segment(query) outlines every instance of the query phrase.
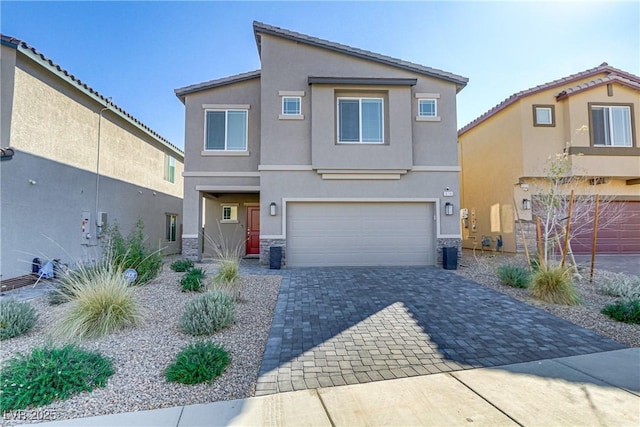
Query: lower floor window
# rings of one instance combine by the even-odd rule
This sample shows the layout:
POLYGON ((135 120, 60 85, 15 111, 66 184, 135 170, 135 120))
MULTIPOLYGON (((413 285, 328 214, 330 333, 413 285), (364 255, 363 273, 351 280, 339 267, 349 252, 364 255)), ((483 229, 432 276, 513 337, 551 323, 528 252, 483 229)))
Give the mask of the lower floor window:
POLYGON ((170 214, 166 214, 166 240, 170 242, 175 242, 176 240, 177 222, 177 215, 170 214))
POLYGON ((222 222, 236 222, 237 220, 237 206, 235 205, 224 205, 226 206, 222 206, 222 222))

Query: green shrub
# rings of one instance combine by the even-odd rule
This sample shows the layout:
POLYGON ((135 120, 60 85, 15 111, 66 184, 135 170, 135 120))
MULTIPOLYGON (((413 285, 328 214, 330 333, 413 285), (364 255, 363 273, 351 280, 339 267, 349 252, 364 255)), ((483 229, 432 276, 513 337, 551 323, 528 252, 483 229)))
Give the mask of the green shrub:
POLYGON ((68 277, 66 284, 66 290, 69 294, 70 308, 63 313, 57 329, 58 334, 66 337, 89 338, 102 336, 123 328, 140 323, 143 319, 142 308, 135 298, 135 290, 131 288, 121 269, 115 268, 109 263, 103 263, 95 268, 89 269, 82 267, 73 275, 68 277))
POLYGON ((201 295, 196 296, 187 303, 185 310, 180 320, 180 327, 185 333, 193 335, 202 335, 211 334, 232 324, 235 319, 235 301, 234 297, 225 292, 217 291, 209 291, 201 295))
POLYGON ((178 272, 186 272, 194 267, 194 263, 190 260, 186 259, 181 259, 173 262, 170 267, 173 271, 178 272))
POLYGON ((619 300, 612 304, 606 306, 601 312, 615 320, 626 323, 640 324, 640 300, 636 299, 631 300, 627 299, 625 300, 619 300))
POLYGON ((202 279, 204 278, 205 274, 203 270, 199 268, 194 268, 187 271, 187 272, 180 281, 181 285, 182 292, 193 291, 200 291, 202 287, 202 279))
POLYGON ((168 366, 165 372, 166 379, 170 382, 176 382, 186 384, 195 384, 205 382, 210 382, 222 374, 231 361, 229 354, 222 346, 211 343, 198 342, 190 345, 179 353, 176 357, 175 362, 168 366))
POLYGON ((531 255, 529 258, 529 260, 531 267, 534 272, 539 270, 540 268, 540 260, 538 255, 531 255))
POLYGON ((151 280, 157 276, 162 265, 162 253, 160 249, 156 250, 151 250, 145 246, 144 229, 144 225, 142 220, 138 219, 133 229, 126 239, 123 237, 117 224, 106 230, 106 250, 108 261, 115 267, 121 268, 124 270, 131 268, 137 270, 138 276, 134 284, 141 285, 151 280))
POLYGON ((505 264, 500 266, 496 269, 496 273, 502 284, 518 288, 524 288, 528 287, 531 279, 531 272, 525 267, 518 265, 505 264))
POLYGON ((111 361, 96 353, 84 351, 72 343, 60 348, 35 348, 28 355, 19 354, 15 357, 6 361, 0 374, 0 410, 4 411, 24 409, 28 407, 36 407, 46 405, 56 400, 63 400, 75 394, 85 391, 90 391, 96 387, 102 387, 106 385, 107 378, 114 373, 111 361))
POLYGON ((18 301, 14 299, 7 299, 5 300, 0 300, 0 340, 4 340, 21 335, 33 328, 37 320, 37 313, 30 303, 18 301))
POLYGON ((580 298, 573 284, 571 275, 572 269, 564 267, 548 265, 540 268, 533 276, 530 287, 532 295, 541 300, 549 303, 567 305, 576 305, 580 303, 580 298))
POLYGON ((605 271, 598 272, 597 281, 602 287, 604 293, 608 295, 628 299, 640 299, 640 277, 629 275, 622 273, 617 273, 605 271))

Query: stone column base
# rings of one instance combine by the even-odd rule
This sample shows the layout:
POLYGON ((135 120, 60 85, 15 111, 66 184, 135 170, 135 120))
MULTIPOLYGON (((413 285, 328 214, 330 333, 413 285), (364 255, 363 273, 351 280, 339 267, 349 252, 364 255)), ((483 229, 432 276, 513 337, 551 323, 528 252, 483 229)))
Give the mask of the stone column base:
POLYGON ((270 246, 278 246, 282 247, 282 266, 286 265, 286 239, 260 239, 260 264, 265 265, 269 265, 270 261, 270 246))
POLYGON ((199 250, 200 238, 182 238, 182 254, 184 258, 194 261, 199 261, 200 259, 199 250))

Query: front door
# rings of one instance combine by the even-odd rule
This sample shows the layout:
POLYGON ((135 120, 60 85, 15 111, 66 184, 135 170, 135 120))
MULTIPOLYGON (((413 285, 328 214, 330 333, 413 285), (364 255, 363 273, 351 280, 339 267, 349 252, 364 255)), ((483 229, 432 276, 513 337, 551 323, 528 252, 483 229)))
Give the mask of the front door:
POLYGON ((260 253, 260 206, 247 206, 247 228, 246 253, 247 255, 256 254, 260 253))

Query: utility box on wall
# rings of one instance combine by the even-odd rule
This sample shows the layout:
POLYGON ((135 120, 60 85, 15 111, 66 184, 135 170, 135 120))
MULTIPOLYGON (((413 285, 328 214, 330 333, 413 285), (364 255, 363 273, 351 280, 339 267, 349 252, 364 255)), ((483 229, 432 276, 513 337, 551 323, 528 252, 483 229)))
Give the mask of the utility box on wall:
POLYGON ((82 211, 81 230, 81 244, 85 245, 89 245, 91 241, 91 215, 89 211, 82 211))

